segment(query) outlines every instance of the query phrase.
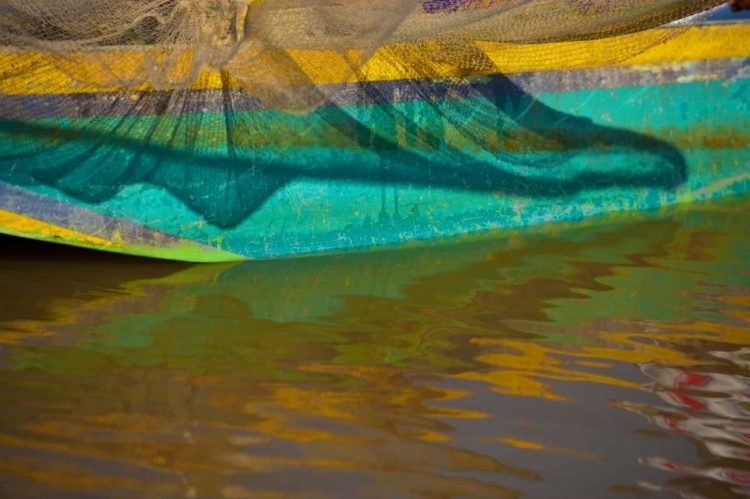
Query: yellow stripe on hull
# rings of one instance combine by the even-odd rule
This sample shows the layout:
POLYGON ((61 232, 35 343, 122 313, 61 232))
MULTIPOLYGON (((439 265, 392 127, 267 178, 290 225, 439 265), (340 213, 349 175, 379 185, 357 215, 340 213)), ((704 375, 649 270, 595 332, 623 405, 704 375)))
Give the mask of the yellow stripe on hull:
MULTIPOLYGON (((610 66, 622 66, 741 57, 750 57, 750 25, 745 24, 692 27, 688 29, 664 28, 598 40, 519 45, 476 41, 472 46, 482 51, 497 67, 497 71, 507 74, 537 71, 549 71, 610 66)), ((208 90, 243 86, 242 81, 257 84, 336 84, 357 81, 386 81, 390 80, 465 76, 467 72, 447 62, 425 61, 425 54, 438 49, 427 42, 394 45, 382 48, 355 72, 351 61, 359 56, 353 53, 342 54, 331 51, 267 50, 261 52, 248 49, 240 50, 226 70, 230 73, 242 72, 242 78, 223 78, 218 71, 203 71, 190 88, 197 90, 208 90)), ((151 91, 153 87, 147 84, 131 85, 159 55, 156 49, 133 50, 125 49, 104 49, 72 54, 66 59, 51 54, 35 52, 0 52, 0 93, 11 95, 91 93, 118 91, 127 88, 134 91, 151 91)), ((171 74, 174 80, 186 79, 193 68, 191 52, 185 52, 171 74)))
POLYGON ((746 57, 750 56, 750 25, 719 25, 690 28, 673 37, 664 36, 668 29, 657 29, 635 34, 596 40, 520 46, 507 44, 481 44, 483 49, 503 73, 513 73, 537 71, 549 71, 610 66, 627 66, 746 57), (618 59, 618 53, 624 46, 626 53, 619 52, 624 58, 618 59))
POLYGON ((0 226, 3 232, 7 232, 13 234, 36 239, 51 240, 57 239, 68 244, 73 244, 97 248, 98 249, 127 249, 126 245, 78 232, 67 228, 52 224, 8 211, 0 210, 0 226))

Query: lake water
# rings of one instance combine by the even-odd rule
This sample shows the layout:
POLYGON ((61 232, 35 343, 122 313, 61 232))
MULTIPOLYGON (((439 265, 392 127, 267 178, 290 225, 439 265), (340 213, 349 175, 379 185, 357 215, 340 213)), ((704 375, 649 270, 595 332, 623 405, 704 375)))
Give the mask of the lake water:
POLYGON ((243 264, 195 265, 132 259, 7 239, 0 242, 0 497, 397 498, 610 498, 645 497, 724 498, 750 496, 750 197, 650 214, 622 215, 579 225, 426 249, 243 264))

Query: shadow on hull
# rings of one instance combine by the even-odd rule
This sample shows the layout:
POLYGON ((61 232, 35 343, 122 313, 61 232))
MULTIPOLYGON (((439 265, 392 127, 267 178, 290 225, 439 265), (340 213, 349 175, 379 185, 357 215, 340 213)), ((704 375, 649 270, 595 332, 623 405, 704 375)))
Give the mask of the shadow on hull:
POLYGON ((307 112, 292 113, 268 110, 245 90, 232 87, 225 73, 222 90, 198 92, 189 90, 95 95, 90 94, 8 98, 0 123, 0 181, 17 186, 50 186, 85 203, 100 204, 114 197, 124 187, 144 183, 163 187, 210 224, 223 229, 233 229, 256 211, 278 190, 295 179, 308 178, 336 184, 370 183, 383 186, 408 186, 560 200, 585 192, 615 187, 671 190, 687 181, 686 160, 679 149, 657 138, 625 129, 601 125, 549 107, 501 74, 447 82, 420 80, 360 84, 347 90, 354 105, 326 105, 307 112))

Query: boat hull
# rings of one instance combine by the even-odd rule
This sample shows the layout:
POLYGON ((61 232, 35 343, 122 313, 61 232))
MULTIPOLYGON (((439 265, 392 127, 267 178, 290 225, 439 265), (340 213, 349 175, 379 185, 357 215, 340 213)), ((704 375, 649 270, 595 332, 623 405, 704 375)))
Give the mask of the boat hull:
MULTIPOLYGON (((611 63, 602 45, 578 65, 528 57, 509 60, 505 68, 492 47, 479 46, 502 70, 490 75, 403 77, 398 72, 371 78, 365 85, 341 82, 331 105, 312 110, 270 110, 228 79, 204 78, 195 88, 178 92, 149 90, 29 93, 5 86, 0 101, 0 232, 124 253, 189 261, 224 261, 295 256, 419 244, 464 237, 494 237, 497 231, 581 220, 617 211, 655 209, 664 206, 750 192, 750 47, 750 27, 744 23, 694 27, 625 61, 611 63)), ((551 44, 523 49, 556 53, 570 49, 570 44, 551 44)))

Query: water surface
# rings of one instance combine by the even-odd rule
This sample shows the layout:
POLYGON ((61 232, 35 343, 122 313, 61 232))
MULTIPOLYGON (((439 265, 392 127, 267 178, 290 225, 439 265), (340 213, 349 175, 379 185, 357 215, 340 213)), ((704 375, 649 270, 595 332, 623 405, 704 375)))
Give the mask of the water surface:
POLYGON ((426 249, 226 265, 194 265, 133 259, 4 239, 0 245, 0 497, 412 498, 613 497, 731 498, 750 494, 750 197, 651 214, 622 215, 581 225, 426 249))

